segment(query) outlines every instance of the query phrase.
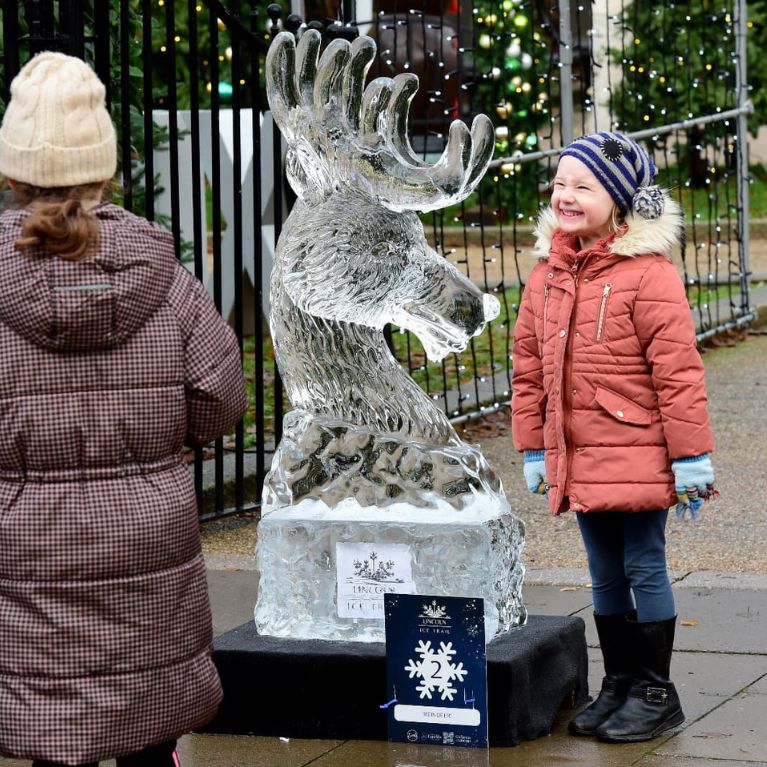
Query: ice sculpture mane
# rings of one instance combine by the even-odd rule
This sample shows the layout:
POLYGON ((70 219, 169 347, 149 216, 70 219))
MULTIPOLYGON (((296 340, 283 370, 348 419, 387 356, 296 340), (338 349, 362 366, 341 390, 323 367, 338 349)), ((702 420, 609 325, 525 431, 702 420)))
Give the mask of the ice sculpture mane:
POLYGON ((330 507, 354 497, 361 507, 406 501, 417 506, 463 508, 479 489, 494 495, 501 487, 477 448, 462 443, 445 415, 398 364, 384 342, 383 327, 390 322, 415 332, 431 361, 461 350, 498 314, 498 301, 480 290, 427 244, 417 211, 435 210, 465 199, 478 184, 491 158, 494 142, 492 123, 482 114, 475 119, 470 131, 460 120, 451 124, 446 149, 435 165, 426 164, 414 154, 407 137, 408 108, 419 84, 415 74, 375 79, 365 88, 366 74, 377 53, 373 39, 333 40, 319 58, 321 34, 307 29, 297 46, 292 33, 279 33, 271 45, 266 62, 267 91, 274 118, 287 142, 287 174, 298 200, 286 222, 277 247, 271 284, 272 310, 270 321, 276 359, 294 410, 285 417, 283 439, 275 455, 265 487, 263 514, 308 499, 322 500, 330 507))

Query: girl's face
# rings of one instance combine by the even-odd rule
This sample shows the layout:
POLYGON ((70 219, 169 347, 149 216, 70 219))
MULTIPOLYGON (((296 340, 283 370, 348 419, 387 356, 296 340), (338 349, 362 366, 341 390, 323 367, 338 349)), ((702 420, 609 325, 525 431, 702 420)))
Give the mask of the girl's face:
POLYGON ((561 158, 554 181, 551 203, 560 228, 566 233, 577 236, 582 250, 588 248, 610 233, 612 229, 613 213, 616 206, 608 192, 588 167, 575 157, 566 156, 561 158))

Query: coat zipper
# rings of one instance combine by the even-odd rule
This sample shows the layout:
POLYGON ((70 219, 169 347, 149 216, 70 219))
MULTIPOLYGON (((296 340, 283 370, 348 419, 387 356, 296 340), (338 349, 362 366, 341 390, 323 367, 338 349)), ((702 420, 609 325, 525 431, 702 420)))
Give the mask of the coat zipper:
POLYGON ((543 331, 542 336, 544 342, 546 340, 547 328, 548 312, 548 308, 550 288, 547 283, 544 287, 544 298, 543 321, 543 331))
POLYGON ((572 364, 573 334, 572 330, 573 316, 577 303, 577 295, 580 274, 579 269, 584 264, 574 265, 572 269, 574 285, 573 304, 570 315, 564 363, 565 367, 563 378, 564 390, 562 394, 562 403, 565 416, 565 424, 564 428, 566 460, 567 467, 564 485, 562 491, 563 497, 569 495, 569 489, 573 458, 571 425, 572 405, 572 364))
POLYGON ((604 287, 602 294, 602 298, 598 320, 597 332, 596 337, 596 342, 600 342, 602 337, 607 306, 612 286, 609 282, 604 287))

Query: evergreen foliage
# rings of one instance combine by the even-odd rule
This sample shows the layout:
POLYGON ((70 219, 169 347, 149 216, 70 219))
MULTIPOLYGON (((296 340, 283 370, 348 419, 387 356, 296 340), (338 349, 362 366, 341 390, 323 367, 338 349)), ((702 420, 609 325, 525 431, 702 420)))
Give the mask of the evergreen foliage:
MULTIPOLYGON (((549 87, 550 41, 541 30, 546 28, 536 16, 535 4, 527 0, 477 0, 475 7, 474 69, 476 76, 473 98, 473 111, 488 113, 496 127, 496 157, 509 157, 518 152, 530 152, 538 149, 540 130, 550 123, 551 107, 549 87)), ((507 220, 520 210, 532 213, 537 209, 539 170, 537 162, 517 163, 511 161, 489 172, 480 186, 480 198, 483 204, 498 209, 502 219, 507 220)))
MULTIPOLYGON (((718 0, 692 0, 685 2, 648 3, 640 0, 626 5, 618 22, 618 38, 621 43, 610 52, 613 60, 623 68, 623 78, 611 97, 611 110, 615 117, 617 129, 634 130, 667 124, 705 115, 713 115, 737 106, 736 79, 736 37, 734 3, 725 4, 718 0)), ((748 75, 750 96, 756 110, 748 121, 753 133, 767 119, 767 89, 761 86, 767 83, 767 59, 763 54, 767 41, 767 0, 749 2, 748 75)), ((706 146, 714 145, 724 153, 726 164, 731 165, 734 151, 735 119, 691 128, 687 134, 687 141, 679 146, 680 165, 686 167, 693 187, 705 186, 707 178, 706 146)))

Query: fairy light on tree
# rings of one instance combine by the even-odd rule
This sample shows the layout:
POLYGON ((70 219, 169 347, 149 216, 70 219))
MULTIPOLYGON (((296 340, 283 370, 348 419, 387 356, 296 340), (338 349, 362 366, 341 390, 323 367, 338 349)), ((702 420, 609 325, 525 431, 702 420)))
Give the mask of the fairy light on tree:
MULTIPOLYGON (((203 3, 176 2, 174 7, 175 25, 178 35, 174 38, 177 102, 178 108, 187 109, 191 105, 190 83, 194 80, 190 75, 190 67, 196 67, 198 74, 198 96, 200 105, 204 108, 209 108, 212 90, 215 85, 222 104, 229 104, 233 99, 237 87, 241 105, 246 106, 250 101, 250 77, 248 56, 240 59, 240 68, 245 70, 236 84, 232 74, 232 59, 235 54, 236 39, 223 18, 216 17, 218 40, 217 50, 211 50, 210 21, 211 9, 203 3), (190 23, 189 13, 194 13, 197 33, 197 45, 195 51, 190 50, 188 34, 190 23), (214 55, 217 61, 218 80, 215 84, 211 82, 211 60, 214 55)), ((158 106, 164 106, 158 101, 167 91, 167 84, 162 81, 162 60, 168 53, 167 33, 165 24, 167 0, 157 0, 152 7, 152 47, 157 60, 155 98, 158 106)), ((225 4, 230 13, 239 17, 243 25, 249 28, 252 13, 257 13, 262 35, 272 25, 265 11, 267 3, 256 3, 240 1, 225 4)), ((130 1, 138 6, 138 0, 130 1)))
MULTIPOLYGON (((633 130, 663 125, 705 114, 712 114, 736 107, 735 78, 737 62, 733 59, 735 47, 736 21, 732 4, 701 0, 685 3, 651 3, 635 0, 615 20, 622 33, 622 46, 611 50, 612 59, 622 67, 624 77, 613 95, 616 129, 633 130)), ((680 170, 692 187, 705 187, 711 182, 712 172, 704 149, 713 143, 719 143, 728 155, 732 156, 734 123, 713 122, 707 125, 694 126, 689 130, 687 142, 678 148, 680 170)), ((757 0, 749 3, 748 77, 755 110, 748 123, 753 132, 767 120, 767 91, 762 85, 767 83, 767 59, 764 54, 767 37, 767 1, 757 0)))
MULTIPOLYGON (((539 29, 535 29, 533 3, 526 0, 477 0, 474 12, 476 38, 474 65, 477 81, 474 97, 474 111, 488 113, 496 127, 496 157, 508 157, 517 153, 537 150, 539 142, 539 129, 550 121, 548 96, 545 91, 548 79, 546 68, 549 44, 543 38, 539 29)), ((487 175, 482 187, 483 200, 500 201, 500 215, 508 220, 520 209, 531 215, 536 209, 538 180, 537 164, 508 162, 487 175)))

